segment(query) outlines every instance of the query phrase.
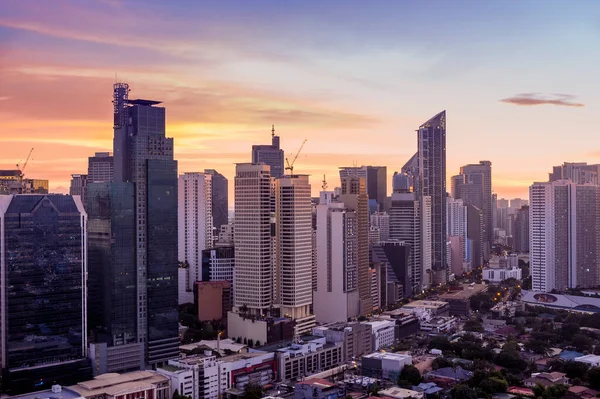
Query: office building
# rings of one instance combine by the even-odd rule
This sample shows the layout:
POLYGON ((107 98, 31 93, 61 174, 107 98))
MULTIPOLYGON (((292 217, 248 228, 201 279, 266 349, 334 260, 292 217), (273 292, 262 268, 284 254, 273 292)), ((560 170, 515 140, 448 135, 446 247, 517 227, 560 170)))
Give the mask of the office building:
POLYGON ((87 294, 86 278, 87 266, 86 235, 87 215, 79 197, 60 195, 0 195, 0 267, 2 272, 1 287, 3 299, 0 303, 3 327, 0 331, 0 359, 3 376, 3 389, 14 394, 48 388, 54 384, 72 384, 82 379, 91 378, 92 371, 87 356, 86 306, 87 294))
POLYGON ((192 172, 180 175, 178 181, 178 261, 184 263, 185 267, 180 269, 186 282, 183 288, 185 292, 178 291, 179 303, 187 303, 186 292, 192 293, 196 282, 202 280, 202 251, 213 246, 212 187, 212 174, 192 172))
MULTIPOLYGON (((363 371, 363 375, 375 378, 390 380, 396 383, 401 372, 405 365, 412 365, 412 356, 407 354, 397 353, 385 353, 373 353, 365 356, 361 359, 361 363, 363 371)), ((406 397, 419 397, 414 395, 406 397)), ((393 388, 397 390, 401 388, 393 388)))
POLYGON ((578 287, 593 287, 600 284, 599 249, 598 239, 600 220, 600 186, 592 184, 578 184, 568 180, 559 180, 545 183, 534 183, 530 188, 529 229, 530 239, 530 267, 532 278, 532 290, 537 291, 548 292, 554 289, 561 290, 578 287))
POLYGON ((484 256, 482 242, 483 244, 483 213, 480 209, 473 205, 467 203, 467 261, 473 269, 482 266, 484 262, 484 256))
POLYGON ((49 181, 41 179, 24 178, 21 170, 0 170, 0 195, 17 194, 47 194, 49 189, 49 181))
POLYGON ((391 320, 376 320, 363 323, 371 327, 372 337, 372 350, 377 351, 383 348, 391 347, 395 342, 395 321, 391 320))
POLYGON ((72 178, 71 178, 69 194, 74 195, 80 196, 83 204, 85 204, 85 197, 87 189, 88 176, 83 174, 71 174, 72 178))
POLYGON ((227 319, 227 315, 232 309, 232 298, 231 283, 228 281, 212 281, 208 282, 200 281, 195 282, 195 290, 194 295, 196 306, 198 310, 198 320, 208 322, 223 320, 227 319))
POLYGON ((493 219, 491 165, 491 161, 481 161, 477 164, 468 164, 460 168, 460 175, 453 178, 453 183, 457 180, 453 193, 454 198, 463 200, 467 204, 473 205, 482 211, 482 229, 483 243, 482 241, 484 260, 487 260, 494 240, 493 219))
POLYGON ((372 263, 379 269, 380 295, 380 307, 384 308, 390 305, 394 305, 404 297, 411 297, 414 293, 412 287, 412 269, 409 261, 411 250, 410 244, 400 241, 382 241, 371 246, 371 255, 372 263))
POLYGON ((114 109, 114 182, 133 185, 135 204, 135 240, 137 305, 135 314, 129 315, 137 321, 136 333, 138 342, 144 343, 144 359, 149 366, 163 363, 178 354, 178 267, 177 163, 173 158, 173 139, 166 137, 165 124, 165 108, 157 106, 160 101, 128 99, 129 87, 126 83, 115 83, 113 103, 114 109))
POLYGON ((467 248, 468 232, 467 211, 467 207, 461 199, 454 199, 449 197, 447 200, 447 236, 451 246, 451 257, 449 260, 451 270, 453 274, 460 275, 464 272, 469 271, 467 248))
POLYGON ((238 308, 247 307, 249 312, 256 315, 264 314, 272 307, 273 291, 273 271, 272 252, 271 215, 272 205, 270 165, 260 164, 246 164, 236 164, 235 189, 235 228, 234 235, 235 257, 234 284, 234 306, 238 308))
POLYGON ((390 239, 389 233, 390 231, 390 217, 388 213, 384 212, 376 212, 370 215, 370 219, 372 228, 376 228, 379 232, 381 241, 386 241, 390 239))
POLYGON ((312 226, 311 189, 308 175, 287 175, 275 180, 275 231, 274 290, 273 296, 274 304, 280 308, 280 313, 290 317, 300 324, 302 319, 309 318, 314 322, 314 318, 310 311, 312 301, 312 226))
POLYGON ((510 200, 510 208, 514 210, 518 210, 524 206, 528 206, 529 202, 528 200, 519 198, 515 198, 510 200))
POLYGON ((529 247, 529 240, 530 236, 529 227, 529 205, 524 205, 517 211, 515 220, 514 233, 514 250, 518 252, 528 253, 530 248, 529 247))
POLYGON ((580 162, 572 163, 566 162, 562 165, 553 167, 553 172, 549 173, 549 180, 550 182, 562 180, 569 180, 578 184, 590 184, 599 185, 600 183, 599 179, 600 171, 600 164, 595 164, 589 165, 585 162, 580 162))
POLYGON ((463 316, 470 317, 471 311, 471 297, 488 290, 488 286, 485 284, 477 284, 473 283, 471 284, 463 284, 446 293, 439 296, 439 300, 445 301, 449 303, 449 312, 450 316, 463 316))
MULTIPOLYGON (((123 374, 108 374, 92 380, 80 382, 76 385, 71 386, 63 389, 66 391, 73 391, 80 399, 124 399, 128 396, 134 398, 172 399, 170 380, 166 377, 157 373, 148 371, 137 371, 123 374)), ((70 398, 64 392, 56 393, 48 397, 70 398)))
POLYGON ((423 201, 424 197, 430 197, 431 205, 431 227, 432 266, 434 283, 445 283, 447 279, 446 238, 446 120, 446 112, 442 111, 420 126, 418 130, 418 164, 419 178, 418 186, 419 190, 418 194, 419 200, 423 201))
POLYGON ((366 191, 366 179, 359 177, 349 176, 341 179, 341 193, 338 198, 347 208, 355 211, 357 226, 357 271, 359 298, 359 311, 361 315, 370 314, 373 309, 369 276, 369 244, 368 240, 369 232, 369 220, 368 197, 366 191))
POLYGON ((340 179, 350 176, 365 178, 366 181, 367 193, 369 200, 369 208, 370 212, 381 212, 385 210, 384 207, 387 196, 387 167, 383 166, 362 166, 358 167, 341 167, 339 171, 340 175, 340 179))
POLYGON ((356 211, 346 208, 342 202, 328 202, 324 201, 317 206, 316 254, 317 258, 317 288, 313 294, 313 306, 316 319, 318 323, 346 322, 349 318, 360 315, 358 284, 358 220, 356 211))
POLYGON ((94 157, 88 157, 88 181, 91 183, 96 183, 109 182, 113 181, 114 176, 113 161, 113 156, 108 152, 96 152, 94 157))
POLYGON ((394 191, 391 197, 390 218, 390 239, 407 243, 411 248, 409 260, 409 265, 411 269, 411 288, 414 293, 419 292, 431 284, 431 261, 431 208, 430 197, 425 197, 419 200, 416 193, 411 191, 411 178, 407 173, 395 174, 394 181, 394 191))
POLYGON ((229 213, 228 204, 228 179, 217 171, 213 169, 205 169, 204 173, 212 176, 212 199, 211 197, 212 207, 213 227, 215 236, 219 234, 222 225, 228 224, 229 220, 228 211, 229 213))
POLYGON ((280 137, 275 134, 275 130, 273 125, 271 133, 272 141, 271 145, 252 145, 252 164, 262 164, 270 166, 270 175, 273 177, 278 178, 283 176, 285 172, 284 165, 284 153, 280 146, 280 137))
POLYGON ((202 251, 202 264, 201 281, 228 281, 233 284, 234 277, 235 257, 234 246, 220 246, 218 247, 206 249, 202 251))
POLYGON ((372 330, 370 325, 364 323, 354 322, 340 322, 322 325, 312 329, 312 335, 325 337, 327 343, 335 343, 339 342, 343 343, 343 361, 348 362, 367 354, 373 352, 372 347, 372 330))
POLYGON ((234 225, 233 220, 232 222, 222 225, 218 234, 218 238, 216 244, 219 246, 233 246, 234 242, 234 225))

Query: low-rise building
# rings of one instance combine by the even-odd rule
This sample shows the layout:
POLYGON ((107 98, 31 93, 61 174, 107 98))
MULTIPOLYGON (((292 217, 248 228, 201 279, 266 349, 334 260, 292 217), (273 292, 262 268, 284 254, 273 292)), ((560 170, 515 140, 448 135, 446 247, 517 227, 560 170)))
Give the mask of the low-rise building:
POLYGON ((420 313, 426 311, 432 314, 432 316, 447 316, 449 313, 449 306, 448 302, 444 301, 426 300, 418 300, 406 304, 402 306, 401 310, 411 311, 415 314, 420 313))
POLYGON ((469 380, 473 376, 473 372, 466 370, 459 366, 454 367, 446 367, 431 371, 426 374, 425 378, 428 380, 433 379, 451 382, 459 382, 469 380))
POLYGON ((582 356, 574 358, 574 361, 584 363, 590 366, 591 367, 599 367, 600 365, 600 355, 594 355, 590 354, 588 355, 582 356))
POLYGON ((522 272, 520 268, 499 268, 487 267, 482 269, 482 280, 486 280, 491 283, 499 283, 510 278, 521 280, 522 276, 522 272))
POLYGON ((228 281, 197 281, 195 285, 194 299, 198 310, 198 321, 207 321, 222 320, 226 319, 228 312, 232 310, 232 297, 231 283, 228 281))
POLYGON ((371 321, 363 323, 371 326, 372 336, 372 350, 378 350, 381 348, 388 347, 392 346, 395 342, 396 338, 395 326, 395 322, 390 320, 381 320, 377 321, 371 321))
POLYGON ((456 328, 458 324, 458 318, 451 316, 447 317, 435 317, 428 320, 422 320, 420 323, 420 330, 427 332, 431 335, 435 335, 442 334, 449 332, 456 328))
POLYGON ((406 399, 410 398, 419 399, 423 399, 425 396, 423 392, 402 388, 395 386, 390 388, 378 391, 380 397, 386 397, 394 399, 406 399))
POLYGON ((480 293, 487 291, 488 287, 486 284, 477 284, 474 283, 470 284, 463 284, 457 287, 452 287, 450 292, 440 295, 440 299, 449 303, 449 314, 452 316, 462 316, 469 317, 471 313, 470 300, 471 297, 480 293))
POLYGON ((377 352, 361 357, 362 374, 368 377, 383 379, 396 382, 401 372, 405 365, 412 364, 412 357, 410 354, 398 353, 381 353, 377 352))
MULTIPOLYGON (((280 318, 267 317, 259 318, 252 316, 247 317, 241 313, 233 312, 228 312, 227 319, 227 332, 229 337, 233 339, 239 338, 243 340, 244 338, 248 340, 252 339, 255 344, 261 345, 293 339, 295 323, 291 318, 284 317, 280 318)), ((311 322, 314 324, 314 317, 311 322)))
POLYGON ((566 375, 566 374, 558 372, 552 372, 548 373, 535 373, 531 375, 531 377, 524 380, 524 386, 532 388, 538 385, 543 385, 541 386, 548 387, 554 385, 560 384, 567 385, 569 384, 569 380, 566 375))
POLYGON ((395 310, 389 311, 375 317, 374 319, 381 320, 393 320, 396 325, 396 340, 402 339, 417 333, 419 328, 419 322, 416 316, 411 312, 407 312, 401 308, 395 310))
POLYGON ((344 385, 339 386, 323 379, 315 378, 311 378, 296 383, 294 390, 294 399, 325 399, 344 398, 346 395, 346 390, 344 385))
POLYGON ((334 323, 326 325, 314 327, 312 333, 316 336, 324 336, 327 343, 343 343, 343 361, 345 362, 372 352, 372 331, 370 326, 362 323, 334 323))
POLYGON ((122 374, 114 373, 110 373, 97 376, 92 380, 81 382, 76 385, 68 387, 68 390, 77 392, 80 398, 91 399, 141 399, 145 398, 162 399, 172 399, 170 379, 160 374, 147 371, 136 371, 122 374))

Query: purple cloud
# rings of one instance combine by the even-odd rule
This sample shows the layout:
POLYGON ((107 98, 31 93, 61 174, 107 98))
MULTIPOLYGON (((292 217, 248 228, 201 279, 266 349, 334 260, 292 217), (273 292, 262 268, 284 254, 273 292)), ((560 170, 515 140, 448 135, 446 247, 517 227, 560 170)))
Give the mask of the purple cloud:
POLYGON ((576 97, 572 95, 564 94, 552 94, 546 95, 538 93, 523 93, 507 98, 502 99, 499 101, 520 106, 552 105, 570 107, 584 107, 585 104, 573 101, 576 97))

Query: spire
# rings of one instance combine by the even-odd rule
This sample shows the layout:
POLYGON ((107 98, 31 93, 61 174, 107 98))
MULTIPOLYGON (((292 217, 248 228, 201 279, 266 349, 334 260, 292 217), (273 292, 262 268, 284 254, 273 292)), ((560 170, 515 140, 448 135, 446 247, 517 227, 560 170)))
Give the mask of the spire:
POLYGON ((272 135, 273 138, 275 136, 275 132, 274 125, 272 125, 272 131, 271 129, 272 135))

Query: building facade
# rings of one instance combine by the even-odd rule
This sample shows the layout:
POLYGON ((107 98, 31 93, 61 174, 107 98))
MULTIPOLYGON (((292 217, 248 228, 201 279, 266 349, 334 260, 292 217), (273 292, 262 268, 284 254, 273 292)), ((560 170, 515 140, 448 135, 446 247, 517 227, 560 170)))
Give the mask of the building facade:
POLYGON ((252 145, 252 164, 262 164, 270 166, 270 175, 277 178, 284 176, 285 171, 284 164, 284 153, 280 146, 280 137, 275 134, 274 125, 271 132, 272 140, 271 145, 252 145))
POLYGON ((228 179, 217 171, 213 169, 205 169, 204 173, 212 176, 212 196, 211 200, 212 204, 212 211, 214 234, 218 235, 222 227, 220 226, 228 224, 229 220, 228 197, 228 179))
POLYGON ((85 197, 87 189, 88 176, 84 174, 72 174, 71 179, 69 193, 71 195, 75 195, 80 196, 83 204, 85 204, 85 197))
POLYGON ((88 157, 88 181, 92 183, 112 182, 114 178, 113 157, 109 152, 96 152, 94 157, 88 157))

